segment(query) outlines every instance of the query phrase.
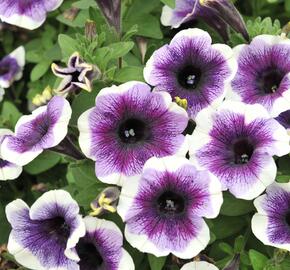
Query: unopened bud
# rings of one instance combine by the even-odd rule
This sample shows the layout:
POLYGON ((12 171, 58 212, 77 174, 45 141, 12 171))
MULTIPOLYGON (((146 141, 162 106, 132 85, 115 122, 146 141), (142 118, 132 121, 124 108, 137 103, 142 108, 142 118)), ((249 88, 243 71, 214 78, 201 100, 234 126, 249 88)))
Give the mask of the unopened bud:
POLYGON ((95 22, 91 20, 87 20, 85 24, 85 35, 88 40, 93 41, 93 40, 97 35, 96 27, 96 23, 95 22))

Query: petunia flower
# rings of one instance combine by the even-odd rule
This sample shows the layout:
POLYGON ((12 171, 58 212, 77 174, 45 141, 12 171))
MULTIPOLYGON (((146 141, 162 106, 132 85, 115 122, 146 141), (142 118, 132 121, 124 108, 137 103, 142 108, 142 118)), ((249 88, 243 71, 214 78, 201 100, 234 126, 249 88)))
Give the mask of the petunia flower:
POLYGON ((154 91, 167 91, 174 98, 187 99, 187 111, 190 117, 194 119, 198 112, 209 105, 216 106, 222 102, 226 94, 226 90, 235 74, 237 67, 236 60, 234 59, 232 50, 229 46, 222 44, 211 44, 212 40, 208 33, 200 29, 194 28, 181 31, 173 38, 169 45, 166 45, 155 51, 148 61, 144 70, 144 77, 147 83, 155 87, 154 91))
POLYGON ((222 36, 224 40, 228 40, 229 26, 238 32, 242 34, 247 41, 249 38, 245 24, 242 17, 238 11, 230 0, 176 0, 174 9, 168 6, 164 6, 162 12, 161 19, 161 23, 165 26, 170 26, 173 28, 178 28, 183 23, 198 19, 204 20, 207 24, 218 32, 222 36))
POLYGON ((241 101, 250 104, 259 103, 267 109, 271 116, 276 117, 282 112, 290 109, 290 40, 281 36, 261 35, 254 38, 252 42, 248 45, 239 45, 233 49, 238 63, 238 70, 229 90, 227 98, 232 100, 241 101))
POLYGON ((3 58, 0 62, 0 88, 9 88, 12 84, 13 82, 18 80, 21 79, 22 75, 23 68, 25 64, 25 50, 23 46, 20 46, 8 55, 3 58))
POLYGON ((24 0, 26 1, 20 0, 16 0, 12 1, 8 0, 0 0, 0 19, 4 22, 24 28, 31 30, 33 30, 39 27, 43 24, 46 19, 46 15, 47 13, 56 9, 62 4, 63 0, 24 0))
POLYGON ((114 270, 133 270, 135 269, 133 261, 131 257, 127 251, 123 247, 123 236, 120 230, 113 222, 102 219, 98 219, 93 217, 85 217, 84 221, 86 228, 86 233, 85 237, 81 238, 76 246, 76 251, 80 259, 79 264, 81 270, 95 270, 99 269, 114 270))
POLYGON ((89 92, 93 91, 92 90, 92 80, 99 77, 100 73, 99 69, 95 66, 91 64, 85 63, 80 57, 79 53, 75 52, 68 60, 67 67, 63 68, 58 66, 57 64, 53 63, 51 67, 54 74, 58 77, 62 78, 62 81, 58 87, 55 91, 60 95, 66 96, 68 93, 73 92, 79 89, 83 89, 89 92))
POLYGON ((209 263, 204 261, 193 261, 195 262, 191 262, 184 265, 180 270, 218 270, 218 268, 212 264, 209 263))
POLYGON ((63 140, 67 133, 68 125, 72 112, 69 102, 62 97, 56 96, 49 101, 49 103, 45 106, 40 107, 33 111, 31 115, 22 116, 18 121, 15 127, 15 135, 7 136, 2 143, 1 150, 2 157, 11 162, 13 162, 21 166, 26 165, 46 149, 51 148, 59 144, 63 140))
POLYGON ((204 170, 197 170, 185 157, 168 156, 170 157, 159 158, 153 157, 146 162, 141 176, 136 177, 135 181, 125 182, 122 188, 119 203, 117 209, 118 213, 126 224, 125 231, 125 237, 130 244, 142 252, 150 253, 156 256, 166 256, 171 253, 180 258, 187 259, 194 257, 202 250, 206 247, 210 239, 209 229, 203 218, 215 218, 218 214, 223 201, 220 182, 213 175, 204 170))
POLYGON ((85 225, 82 218, 79 214, 79 206, 72 198, 68 192, 61 190, 54 190, 45 193, 39 198, 35 202, 30 208, 25 202, 19 199, 15 200, 6 206, 6 215, 8 220, 12 227, 8 243, 8 250, 15 258, 18 263, 30 269, 41 270, 49 269, 52 270, 79 270, 78 263, 79 257, 76 251, 76 245, 81 237, 85 236, 85 225))
POLYGON ((289 110, 287 111, 286 111, 282 113, 277 117, 275 118, 287 131, 290 136, 290 110, 289 110))
POLYGON ((266 245, 274 246, 280 249, 284 249, 290 251, 290 210, 290 183, 274 183, 268 187, 265 194, 257 198, 254 202, 254 204, 258 212, 253 216, 252 223, 252 229, 255 236, 266 245))
MULTIPOLYGON (((2 155, 0 153, 0 181, 8 180, 12 180, 18 178, 22 172, 22 167, 8 161, 4 159, 2 159, 2 155)), ((1 145, 5 137, 9 135, 11 135, 14 133, 10 130, 6 129, 0 129, 0 145, 1 145)))
POLYGON ((276 120, 272 119, 264 108, 260 104, 250 105, 238 102, 225 101, 217 110, 206 109, 199 113, 196 119, 196 127, 191 138, 189 154, 193 162, 199 167, 205 168, 215 175, 222 183, 223 190, 228 189, 235 197, 248 200, 255 198, 263 192, 267 186, 275 180, 277 169, 273 156, 282 156, 290 153, 289 138, 285 129, 276 120))
POLYGON ((81 149, 86 156, 96 161, 95 166, 96 176, 102 181, 106 183, 122 185, 126 178, 132 177, 140 173, 145 162, 152 156, 158 156, 160 157, 175 154, 185 155, 188 149, 186 142, 185 137, 182 133, 187 126, 188 118, 186 111, 173 102, 169 94, 164 92, 156 92, 152 93, 150 87, 144 83, 132 81, 121 85, 102 89, 96 99, 96 106, 88 110, 81 115, 78 121, 78 127, 80 132, 79 141, 81 149))

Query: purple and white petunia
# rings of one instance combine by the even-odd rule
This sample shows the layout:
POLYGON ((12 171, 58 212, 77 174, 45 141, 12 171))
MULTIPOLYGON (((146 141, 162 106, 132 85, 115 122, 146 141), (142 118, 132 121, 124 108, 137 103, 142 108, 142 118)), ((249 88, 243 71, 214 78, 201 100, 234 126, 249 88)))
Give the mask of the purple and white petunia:
POLYGON ((252 223, 252 229, 255 236, 266 245, 272 246, 290 251, 290 187, 290 183, 274 183, 268 187, 265 194, 257 198, 254 202, 254 204, 258 212, 253 216, 252 223))
POLYGON ((84 154, 88 157, 96 161, 95 169, 97 177, 103 182, 113 184, 122 185, 125 179, 132 177, 140 173, 144 164, 150 157, 155 156, 161 157, 176 154, 185 155, 188 150, 185 137, 182 133, 186 128, 188 121, 188 117, 186 111, 173 102, 169 94, 165 92, 152 92, 149 86, 145 83, 132 81, 121 85, 102 89, 96 99, 96 106, 88 110, 81 115, 78 121, 78 127, 80 132, 79 141, 80 146, 84 154))
POLYGON ((31 115, 22 116, 18 121, 15 127, 15 134, 10 136, 6 136, 1 147, 1 153, 4 158, 21 166, 26 165, 46 149, 51 148, 59 144, 63 140, 67 133, 68 125, 72 111, 69 103, 64 97, 54 96, 46 106, 40 107, 33 111, 31 115))
POLYGON ((209 229, 203 218, 215 218, 218 214, 223 201, 220 183, 215 176, 204 170, 197 170, 185 157, 169 156, 170 157, 159 158, 153 157, 146 162, 143 169, 142 175, 136 177, 135 181, 125 182, 122 188, 119 203, 117 209, 118 213, 126 223, 125 232, 125 237, 130 244, 141 251, 153 254, 156 256, 166 256, 171 253, 180 258, 187 259, 194 257, 202 250, 206 247, 210 239, 209 229))
POLYGON ((19 199, 15 200, 6 206, 6 215, 8 220, 12 227, 8 243, 8 250, 20 264, 30 269, 41 270, 80 270, 78 265, 79 257, 76 250, 76 246, 80 238, 85 235, 85 225, 82 218, 79 214, 79 206, 72 198, 68 192, 61 190, 54 190, 45 193, 39 198, 35 202, 30 208, 25 202, 19 199))
POLYGON ((86 228, 86 233, 85 237, 81 238, 76 246, 76 251, 80 259, 78 263, 80 267, 80 270, 95 270, 99 269, 110 270, 133 270, 135 269, 133 261, 131 257, 127 251, 123 247, 123 236, 120 230, 113 222, 102 219, 98 219, 93 217, 85 217, 84 221, 86 228))
POLYGON ((273 158, 274 155, 281 156, 288 154, 290 150, 289 143, 289 137, 285 129, 277 121, 270 117, 267 111, 260 104, 250 105, 239 102, 226 101, 216 110, 206 109, 199 113, 196 119, 196 127, 191 138, 190 148, 189 153, 192 161, 199 167, 205 168, 215 175, 222 183, 223 190, 229 189, 232 194, 238 198, 250 200, 261 194, 265 189, 269 185, 275 180, 277 168, 273 158))
POLYGON ((162 12, 161 19, 161 23, 165 26, 170 26, 173 28, 178 28, 181 24, 192 21, 198 19, 202 19, 210 26, 214 29, 222 36, 224 40, 228 40, 229 25, 238 32, 242 34, 247 41, 249 38, 245 24, 242 17, 237 10, 234 5, 230 0, 175 0, 175 9, 168 6, 164 6, 162 12))
MULTIPOLYGON (((15 179, 19 177, 19 176, 22 172, 22 167, 10 162, 3 159, 2 158, 1 153, 0 155, 0 181, 9 180, 15 179)), ((13 133, 11 130, 5 129, 0 129, 0 146, 6 136, 13 135, 13 133)))
POLYGON ((277 117, 275 118, 280 124, 285 127, 287 131, 290 136, 290 110, 289 110, 287 111, 286 111, 282 113, 277 117))
POLYGON ((252 42, 248 45, 239 45, 233 49, 236 58, 238 62, 238 70, 235 77, 232 82, 227 98, 232 100, 241 101, 250 104, 260 104, 265 107, 272 117, 276 117, 282 112, 290 110, 290 40, 281 36, 261 35, 254 38, 252 42))
POLYGON ((63 0, 14 0, 15 1, 7 0, 0 0, 0 19, 4 22, 24 28, 31 30, 35 29, 42 25, 46 19, 46 15, 47 13, 56 9, 62 4, 63 0))
POLYGON ((190 117, 194 119, 197 113, 209 105, 216 106, 220 104, 224 99, 231 80, 234 76, 237 68, 236 60, 234 59, 232 49, 228 46, 224 44, 213 44, 210 35, 206 32, 200 29, 188 29, 179 32, 172 40, 169 45, 166 45, 155 51, 148 61, 144 70, 144 77, 148 84, 155 86, 154 91, 167 91, 173 98, 178 97, 182 99, 186 99, 188 106, 187 110, 190 117))
POLYGON ((25 50, 23 46, 20 46, 8 55, 3 58, 0 62, 0 88, 9 88, 13 82, 18 80, 21 79, 22 75, 23 68, 25 64, 25 50))
POLYGON ((193 261, 195 262, 191 262, 184 265, 180 270, 218 270, 218 268, 212 264, 209 263, 204 261, 193 261))

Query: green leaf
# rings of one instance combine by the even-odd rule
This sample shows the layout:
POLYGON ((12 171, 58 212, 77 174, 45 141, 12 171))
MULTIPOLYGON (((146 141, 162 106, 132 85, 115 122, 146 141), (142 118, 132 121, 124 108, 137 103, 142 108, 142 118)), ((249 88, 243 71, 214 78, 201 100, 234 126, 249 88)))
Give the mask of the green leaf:
POLYGON ((250 212, 254 211, 254 207, 252 202, 250 201, 249 201, 238 199, 237 200, 234 196, 227 192, 226 191, 223 195, 224 199, 222 207, 220 212, 222 215, 229 216, 238 216, 243 215, 250 212))
POLYGON ((290 12, 290 0, 285 0, 285 7, 286 11, 290 12))
POLYGON ((36 81, 42 77, 48 70, 50 66, 51 62, 48 60, 43 60, 35 66, 32 70, 30 75, 31 81, 36 81))
POLYGON ((161 0, 162 3, 172 8, 173 10, 175 7, 175 0, 161 0))
MULTIPOLYGON (((13 128, 22 114, 20 113, 18 109, 12 102, 8 101, 4 101, 3 103, 2 112, 1 114, 3 118, 7 119, 7 120, 11 126, 11 128, 13 128)), ((6 90, 9 91, 11 90, 6 90)))
POLYGON ((77 46, 78 44, 76 40, 67 35, 61 34, 58 37, 58 42, 61 49, 63 58, 67 58, 72 55, 76 50, 77 52, 77 46))
POLYGON ((251 261, 253 269, 256 270, 263 270, 269 259, 266 256, 259 252, 255 250, 251 249, 249 252, 250 261, 251 261))
POLYGON ((164 265, 165 265, 166 259, 168 257, 155 257, 154 255, 148 254, 148 258, 151 270, 162 270, 164 265))
POLYGON ((30 174, 32 175, 36 175, 46 171, 53 167, 60 162, 61 156, 58 154, 54 152, 50 151, 45 151, 36 158, 34 160, 24 167, 24 170, 30 174))
POLYGON ((10 229, 9 223, 7 221, 5 213, 5 207, 1 202, 0 205, 0 233, 0 245, 6 243, 7 243, 10 229))
POLYGON ((116 72, 114 77, 114 81, 122 83, 133 80, 140 81, 144 81, 143 72, 143 67, 139 66, 129 66, 121 69, 116 72))

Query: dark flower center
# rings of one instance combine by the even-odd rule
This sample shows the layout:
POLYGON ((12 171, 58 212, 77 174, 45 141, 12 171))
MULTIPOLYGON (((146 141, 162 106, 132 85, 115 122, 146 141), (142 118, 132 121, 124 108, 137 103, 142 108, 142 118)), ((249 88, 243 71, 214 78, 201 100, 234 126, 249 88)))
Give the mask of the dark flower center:
POLYGON ((181 214, 184 212, 185 208, 185 201, 182 195, 179 194, 173 191, 165 191, 158 197, 157 202, 158 211, 162 214, 166 215, 167 216, 171 216, 181 214))
POLYGON ((79 77, 81 73, 81 72, 77 70, 75 71, 71 74, 72 78, 71 82, 79 82, 79 77))
POLYGON ((0 66, 0 76, 7 74, 10 70, 10 67, 8 66, 0 66))
POLYGON ((79 263, 80 267, 81 270, 84 269, 100 269, 104 261, 101 255, 94 244, 90 242, 89 242, 82 238, 78 243, 76 247, 77 254, 79 255, 80 259, 79 263))
POLYGON ((60 216, 57 216, 57 217, 50 219, 42 221, 41 225, 43 229, 44 232, 57 242, 62 245, 66 245, 67 239, 69 238, 70 232, 70 227, 66 222, 64 218, 60 216))
POLYGON ((9 162, 0 158, 0 168, 2 168, 6 166, 9 162))
POLYGON ((201 77, 201 70, 191 65, 189 65, 182 69, 181 69, 177 75, 177 79, 180 85, 185 88, 189 90, 193 90, 196 89, 200 81, 201 77))
POLYGON ((148 127, 144 121, 136 118, 130 118, 121 123, 118 129, 118 135, 122 142, 128 144, 133 144, 142 141, 146 140, 150 136, 148 127))
POLYGON ((261 90, 263 93, 270 94, 274 93, 279 89, 281 81, 282 81, 283 77, 283 76, 282 72, 275 68, 270 68, 260 74, 258 78, 258 86, 261 90))
POLYGON ((254 150, 254 147, 247 138, 244 138, 236 140, 233 145, 234 159, 234 163, 237 164, 244 164, 248 163, 251 158, 252 155, 254 150))

